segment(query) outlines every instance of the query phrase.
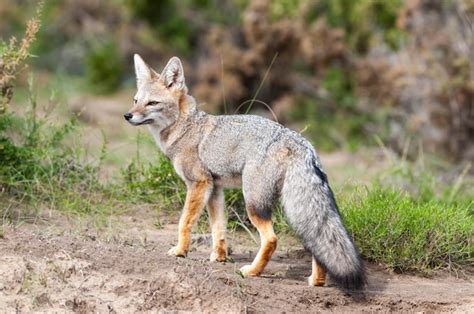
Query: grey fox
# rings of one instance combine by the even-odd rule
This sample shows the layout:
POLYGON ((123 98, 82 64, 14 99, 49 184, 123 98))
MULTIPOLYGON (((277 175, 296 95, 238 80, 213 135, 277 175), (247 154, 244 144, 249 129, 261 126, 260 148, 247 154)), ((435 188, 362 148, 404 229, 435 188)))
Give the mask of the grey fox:
POLYGON ((226 222, 224 210, 224 188, 242 187, 248 217, 260 234, 261 246, 252 264, 244 266, 240 269, 243 276, 257 276, 261 274, 277 246, 277 238, 274 232, 271 218, 273 206, 280 198, 290 224, 301 237, 305 246, 313 255, 312 274, 307 278, 310 285, 324 285, 327 271, 335 282, 346 288, 362 288, 365 283, 364 267, 358 251, 343 225, 334 196, 315 150, 310 143, 299 134, 265 118, 249 115, 234 115, 214 116, 199 110, 193 97, 188 94, 181 62, 177 57, 171 58, 160 75, 135 54, 134 59, 137 82, 137 92, 134 98, 134 105, 123 117, 133 125, 147 125, 161 150, 171 160, 178 175, 186 182, 187 196, 179 224, 178 244, 169 251, 169 255, 184 257, 189 247, 191 229, 206 204, 208 210, 213 242, 211 261, 225 261, 227 253, 225 236, 226 222))

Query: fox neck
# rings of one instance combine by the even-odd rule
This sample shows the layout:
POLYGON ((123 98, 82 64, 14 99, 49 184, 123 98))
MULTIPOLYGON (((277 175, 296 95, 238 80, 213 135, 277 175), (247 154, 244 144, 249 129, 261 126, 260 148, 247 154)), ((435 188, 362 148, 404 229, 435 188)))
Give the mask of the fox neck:
POLYGON ((198 112, 197 106, 195 101, 193 97, 189 95, 183 95, 179 101, 179 112, 178 117, 173 123, 168 126, 162 127, 156 125, 150 124, 148 127, 161 151, 166 155, 168 155, 168 150, 171 145, 183 136, 186 132, 186 126, 191 122, 193 118, 198 112))

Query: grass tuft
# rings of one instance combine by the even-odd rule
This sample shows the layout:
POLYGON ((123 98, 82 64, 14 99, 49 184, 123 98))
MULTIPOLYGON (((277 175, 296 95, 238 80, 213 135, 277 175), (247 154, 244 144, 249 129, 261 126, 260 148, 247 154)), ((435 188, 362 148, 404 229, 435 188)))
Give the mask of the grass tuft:
POLYGON ((454 268, 474 262, 473 236, 474 232, 474 217, 472 213, 473 202, 468 200, 450 202, 446 199, 432 199, 428 200, 418 199, 407 192, 393 187, 385 187, 377 183, 371 188, 360 188, 349 196, 341 198, 341 207, 346 226, 352 233, 363 256, 370 261, 384 263, 391 269, 402 272, 407 271, 416 271, 427 272, 431 270, 442 268, 454 268))
POLYGON ((129 165, 121 171, 122 179, 119 183, 119 187, 122 191, 122 199, 126 199, 130 202, 137 203, 142 202, 158 204, 163 207, 172 210, 179 210, 184 203, 186 192, 186 188, 184 182, 177 176, 171 163, 165 155, 159 154, 156 160, 148 163, 143 164, 139 160, 139 156, 131 161, 129 165))

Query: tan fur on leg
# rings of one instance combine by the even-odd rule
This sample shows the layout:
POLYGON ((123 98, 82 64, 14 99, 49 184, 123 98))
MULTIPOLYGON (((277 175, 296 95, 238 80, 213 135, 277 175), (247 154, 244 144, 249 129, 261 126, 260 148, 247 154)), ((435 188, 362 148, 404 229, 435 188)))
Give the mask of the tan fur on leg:
POLYGON ((312 273, 310 277, 308 277, 308 284, 311 286, 323 286, 325 283, 326 275, 325 271, 318 263, 313 256, 312 261, 312 273))
POLYGON ((272 255, 276 248, 277 244, 277 238, 275 234, 273 229, 273 225, 271 219, 266 220, 261 218, 256 215, 249 213, 249 217, 252 223, 257 229, 260 235, 261 242, 261 246, 259 251, 257 255, 251 265, 247 265, 243 266, 240 270, 244 276, 256 276, 260 275, 271 258, 272 255))
POLYGON ((184 257, 189 247, 190 239, 191 229, 208 200, 211 183, 207 181, 198 181, 192 183, 188 189, 186 200, 179 223, 179 237, 177 246, 172 248, 168 253, 170 255, 184 257))

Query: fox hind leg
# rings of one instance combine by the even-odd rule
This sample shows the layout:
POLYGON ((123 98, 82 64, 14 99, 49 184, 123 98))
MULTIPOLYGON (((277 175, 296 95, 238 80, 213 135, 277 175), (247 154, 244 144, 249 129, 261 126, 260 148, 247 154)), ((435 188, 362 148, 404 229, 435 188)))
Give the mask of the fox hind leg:
POLYGON ((267 158, 262 160, 255 160, 254 163, 246 165, 242 175, 242 185, 244 198, 249 219, 256 228, 260 236, 260 248, 252 264, 243 266, 240 270, 243 276, 256 276, 260 275, 269 261, 277 246, 277 237, 274 232, 273 225, 271 218, 273 208, 279 195, 280 187, 284 174, 282 169, 277 160, 267 158))
POLYGON ((243 276, 256 276, 260 275, 271 258, 272 255, 276 248, 277 244, 277 238, 273 229, 273 224, 270 216, 264 218, 256 212, 252 206, 247 206, 247 211, 250 219, 253 225, 255 226, 259 233, 261 242, 261 246, 254 260, 251 265, 247 265, 243 266, 240 270, 243 276))
POLYGON ((216 261, 221 262, 225 262, 227 255, 227 251, 225 238, 226 226, 226 219, 224 209, 224 195, 222 187, 215 187, 209 199, 207 206, 209 216, 209 220, 212 234, 213 250, 210 256, 210 261, 212 262, 216 261))
POLYGON ((311 276, 308 277, 308 284, 311 286, 321 286, 325 285, 326 273, 324 269, 317 261, 313 255, 312 260, 312 272, 311 276))

